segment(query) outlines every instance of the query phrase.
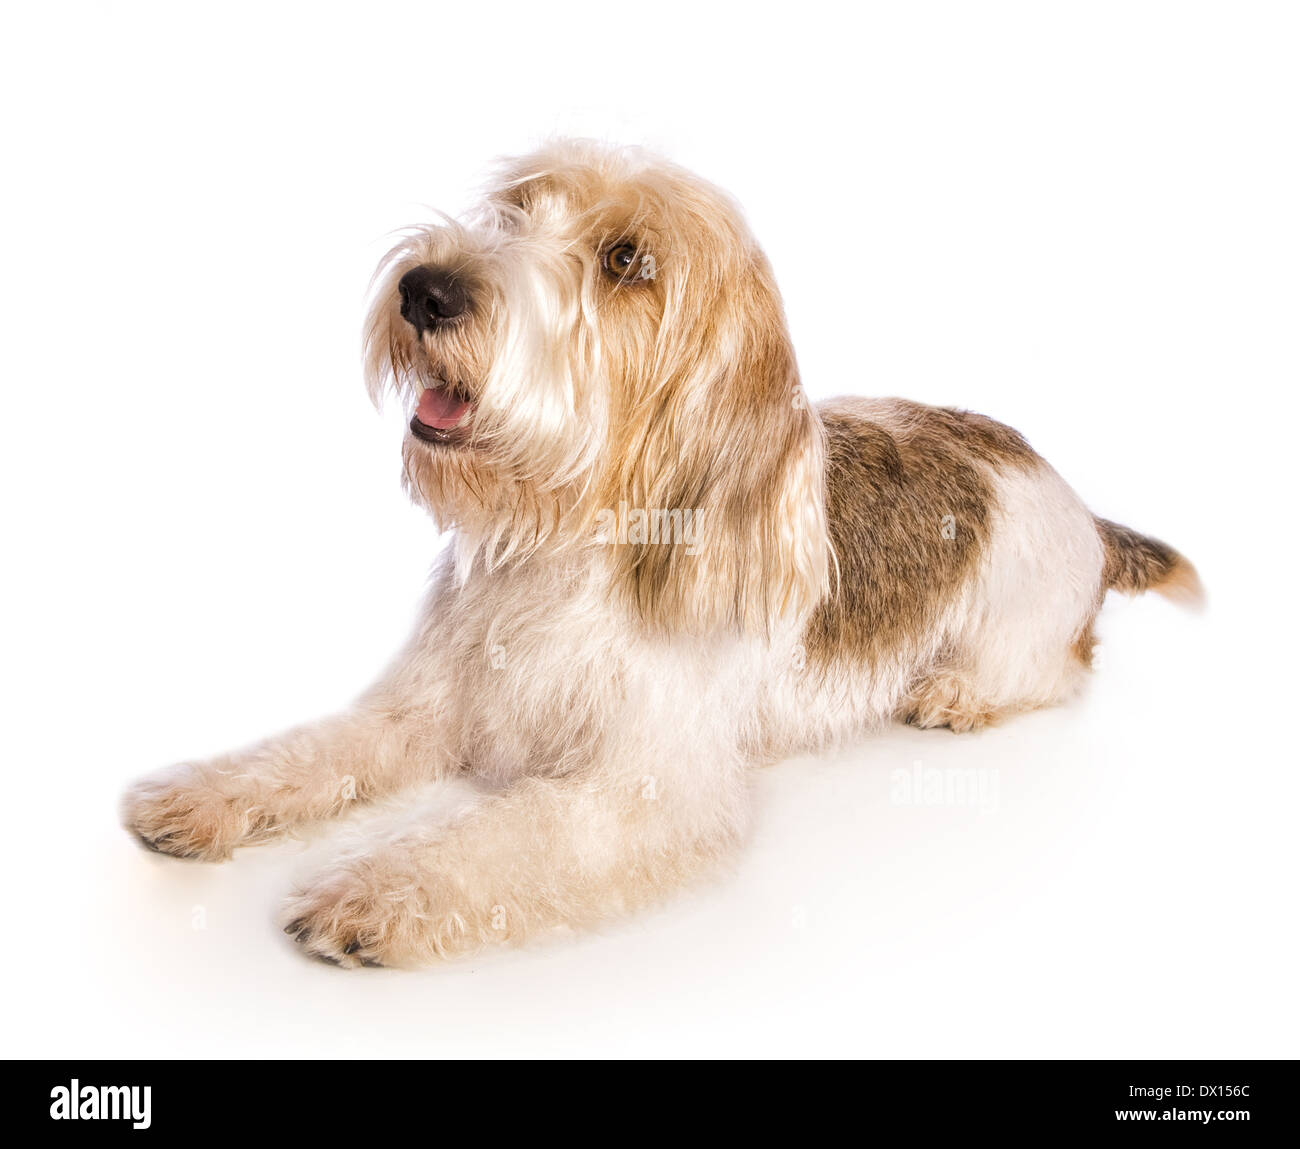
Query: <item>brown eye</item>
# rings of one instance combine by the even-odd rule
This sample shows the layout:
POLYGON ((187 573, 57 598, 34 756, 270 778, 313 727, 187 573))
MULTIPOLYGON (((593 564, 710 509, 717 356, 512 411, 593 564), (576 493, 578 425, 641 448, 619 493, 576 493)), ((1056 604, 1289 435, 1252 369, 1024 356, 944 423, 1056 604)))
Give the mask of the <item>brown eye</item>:
POLYGON ((637 262, 637 250, 634 244, 620 244, 608 250, 604 257, 604 266, 606 271, 616 279, 623 279, 630 278, 631 273, 637 262))

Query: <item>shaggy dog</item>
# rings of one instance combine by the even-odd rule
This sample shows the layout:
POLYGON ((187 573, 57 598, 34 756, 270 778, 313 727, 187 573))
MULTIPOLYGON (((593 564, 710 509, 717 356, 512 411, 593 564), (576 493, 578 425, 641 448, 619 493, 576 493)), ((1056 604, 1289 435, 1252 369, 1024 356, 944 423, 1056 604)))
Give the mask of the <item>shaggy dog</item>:
POLYGON ((748 771, 763 762, 859 736, 893 719, 964 731, 1070 696, 1090 667, 1094 619, 1108 588, 1195 600, 1200 590, 1194 568, 1168 546, 1095 516, 1017 432, 980 415, 893 399, 839 399, 814 408, 804 398, 774 276, 731 199, 691 174, 638 152, 568 141, 507 165, 473 216, 410 232, 380 265, 364 339, 371 392, 394 389, 412 415, 402 452, 408 492, 454 533, 409 646, 350 712, 211 762, 186 764, 138 784, 126 797, 125 824, 157 851, 210 860, 408 786, 468 773, 491 792, 449 825, 436 826, 410 806, 361 849, 344 854, 288 901, 285 928, 309 953, 344 964, 416 964, 607 917, 659 899, 733 851, 746 832, 748 771))

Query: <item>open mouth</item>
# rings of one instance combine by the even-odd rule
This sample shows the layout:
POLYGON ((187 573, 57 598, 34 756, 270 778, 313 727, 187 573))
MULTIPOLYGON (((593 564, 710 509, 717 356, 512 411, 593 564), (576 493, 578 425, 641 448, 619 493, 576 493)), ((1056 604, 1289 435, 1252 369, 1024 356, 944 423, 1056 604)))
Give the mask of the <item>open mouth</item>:
POLYGON ((472 410, 472 403, 454 387, 442 381, 437 381, 424 389, 420 395, 415 414, 410 423, 410 430, 414 436, 426 442, 438 444, 456 443, 463 437, 463 424, 472 410))

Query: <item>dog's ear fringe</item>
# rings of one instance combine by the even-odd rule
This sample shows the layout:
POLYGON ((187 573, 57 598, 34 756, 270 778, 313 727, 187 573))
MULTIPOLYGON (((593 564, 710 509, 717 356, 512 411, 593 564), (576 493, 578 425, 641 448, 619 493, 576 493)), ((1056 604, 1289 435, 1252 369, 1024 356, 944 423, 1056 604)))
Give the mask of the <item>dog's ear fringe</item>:
POLYGON ((770 634, 781 623, 804 619, 827 594, 833 561, 826 520, 824 484, 824 434, 819 417, 804 398, 778 297, 765 264, 759 258, 747 291, 733 293, 705 322, 710 345, 723 349, 711 362, 685 359, 682 377, 656 387, 660 399, 631 450, 618 499, 647 510, 692 512, 697 535, 691 547, 661 540, 614 547, 617 575, 638 618, 650 629, 664 632, 770 634))
POLYGON ((710 486, 693 508, 695 541, 690 547, 659 542, 621 548, 628 552, 622 563, 626 587, 638 618, 652 631, 706 634, 719 631, 769 636, 778 624, 806 618, 827 593, 832 559, 825 521, 820 428, 802 417, 796 433, 765 467, 732 481, 720 480, 710 486))

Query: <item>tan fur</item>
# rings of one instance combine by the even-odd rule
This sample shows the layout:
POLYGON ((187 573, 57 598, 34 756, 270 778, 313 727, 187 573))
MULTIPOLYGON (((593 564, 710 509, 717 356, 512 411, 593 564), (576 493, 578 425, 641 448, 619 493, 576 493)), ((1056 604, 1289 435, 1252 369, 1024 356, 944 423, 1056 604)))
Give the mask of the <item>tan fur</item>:
POLYGON ((1181 592, 1195 586, 1192 568, 1167 548, 1098 519, 1016 432, 982 416, 895 400, 840 400, 817 409, 805 401, 773 274, 733 202, 697 177, 640 152, 569 141, 504 165, 482 205, 464 219, 410 230, 380 264, 365 330, 366 379, 376 398, 391 391, 415 418, 401 448, 407 489, 453 536, 407 648, 350 712, 210 762, 188 763, 139 782, 125 798, 125 824, 157 851, 211 860, 361 803, 468 773, 487 794, 445 823, 418 800, 394 801, 361 841, 303 883, 284 908, 284 927, 308 953, 337 963, 413 965, 588 924, 656 901, 718 865, 744 839, 749 813, 748 769, 783 754, 851 738, 896 718, 963 731, 1070 695, 1090 662, 1093 620, 1107 586, 1181 592), (453 281, 469 305, 425 325, 403 317, 400 284, 411 273, 453 281), (422 423, 423 400, 460 413, 445 426, 422 423))
POLYGON ((1093 665, 1095 649, 1097 642, 1094 621, 1095 617, 1089 619, 1081 628, 1071 648, 1071 653, 1083 669, 1090 670, 1093 665))

